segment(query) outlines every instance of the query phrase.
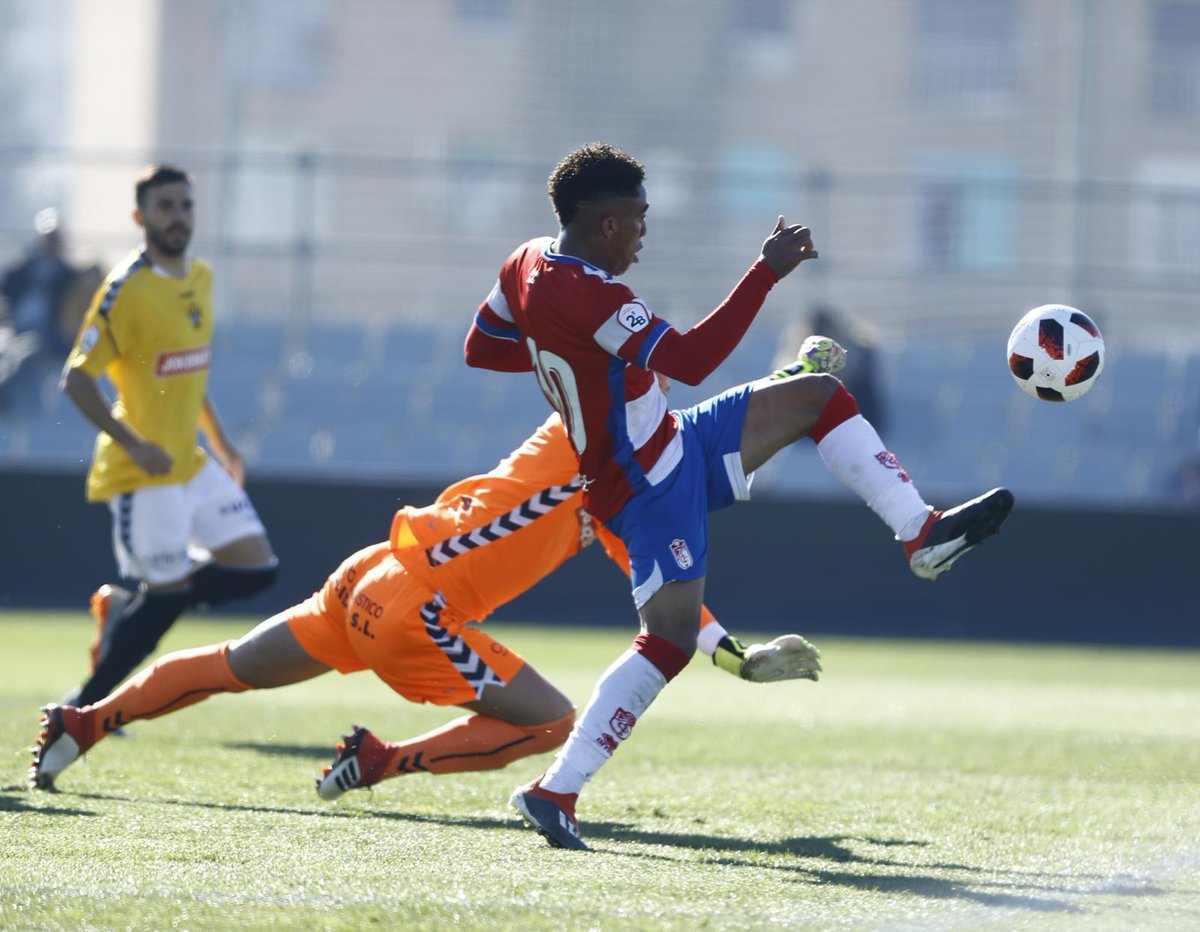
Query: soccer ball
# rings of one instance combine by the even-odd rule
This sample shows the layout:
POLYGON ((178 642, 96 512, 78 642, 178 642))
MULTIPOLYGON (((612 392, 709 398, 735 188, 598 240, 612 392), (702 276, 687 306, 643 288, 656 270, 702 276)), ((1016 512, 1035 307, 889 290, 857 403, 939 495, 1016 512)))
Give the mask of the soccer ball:
POLYGON ((1104 341, 1099 329, 1086 314, 1070 306, 1049 304, 1032 309, 1017 323, 1009 338, 1007 347, 1009 368, 1018 385, 1033 397, 1056 402, 1071 401, 1083 396, 1095 383, 1104 365, 1104 341))

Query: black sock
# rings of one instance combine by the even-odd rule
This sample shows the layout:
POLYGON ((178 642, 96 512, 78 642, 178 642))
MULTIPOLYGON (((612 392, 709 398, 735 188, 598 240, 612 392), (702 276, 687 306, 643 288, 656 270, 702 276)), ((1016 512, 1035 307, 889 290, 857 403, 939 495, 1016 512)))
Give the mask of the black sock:
POLYGON ((118 617, 106 620, 102 653, 90 678, 76 690, 63 700, 64 704, 76 706, 88 705, 105 697, 154 650, 161 638, 187 607, 191 596, 187 590, 157 592, 151 590, 137 593, 118 617))

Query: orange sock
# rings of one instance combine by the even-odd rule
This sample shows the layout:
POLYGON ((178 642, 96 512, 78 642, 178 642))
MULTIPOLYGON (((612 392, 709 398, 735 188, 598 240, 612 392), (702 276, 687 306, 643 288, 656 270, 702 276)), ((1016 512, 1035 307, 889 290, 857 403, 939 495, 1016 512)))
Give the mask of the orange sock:
POLYGON ((124 725, 140 719, 149 719, 168 714, 223 692, 240 692, 253 688, 235 677, 229 665, 228 656, 231 641, 220 644, 166 654, 105 698, 81 710, 86 730, 92 731, 95 742, 124 725))
POLYGON ((574 711, 558 719, 533 726, 517 726, 493 717, 477 714, 462 717, 428 733, 400 743, 385 743, 390 759, 380 779, 423 771, 438 774, 499 769, 517 759, 556 748, 564 742, 570 733, 574 720, 574 711))

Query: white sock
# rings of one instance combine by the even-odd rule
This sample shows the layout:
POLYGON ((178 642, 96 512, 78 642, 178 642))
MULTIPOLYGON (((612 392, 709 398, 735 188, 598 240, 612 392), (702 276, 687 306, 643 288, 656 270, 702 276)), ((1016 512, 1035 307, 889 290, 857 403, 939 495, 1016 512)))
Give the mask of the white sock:
POLYGON ((888 451, 872 425, 860 415, 855 415, 831 430, 817 445, 817 449, 830 472, 861 497, 864 501, 892 530, 900 540, 911 540, 917 536, 930 509, 892 453, 888 451))
POLYGON ((567 741, 540 782, 542 788, 555 793, 577 793, 607 761, 620 743, 628 737, 633 726, 667 683, 667 679, 657 667, 638 652, 629 649, 608 668, 597 683, 588 705, 574 727, 567 741))
POLYGON ((713 621, 701 627, 697 639, 697 649, 704 654, 711 657, 714 653, 719 643, 728 633, 719 622, 713 621))

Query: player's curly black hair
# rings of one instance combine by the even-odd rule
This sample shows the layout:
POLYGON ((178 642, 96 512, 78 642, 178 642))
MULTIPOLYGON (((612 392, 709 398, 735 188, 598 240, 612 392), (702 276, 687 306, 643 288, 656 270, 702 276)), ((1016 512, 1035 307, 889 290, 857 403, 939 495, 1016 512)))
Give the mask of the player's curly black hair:
POLYGON ((548 193, 560 224, 565 226, 575 217, 582 203, 595 202, 608 197, 635 197, 645 177, 644 168, 640 163, 619 149, 606 143, 594 142, 583 146, 568 154, 555 167, 548 178, 548 193))

